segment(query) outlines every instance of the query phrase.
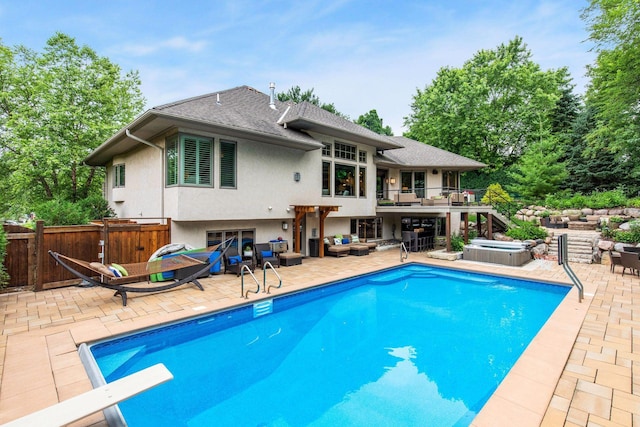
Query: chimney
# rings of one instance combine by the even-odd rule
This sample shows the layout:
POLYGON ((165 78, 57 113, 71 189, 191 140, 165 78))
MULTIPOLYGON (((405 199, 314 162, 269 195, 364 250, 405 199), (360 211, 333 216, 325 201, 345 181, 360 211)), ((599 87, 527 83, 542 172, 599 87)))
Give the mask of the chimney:
POLYGON ((276 83, 272 82, 269 84, 270 94, 270 100, 269 104, 270 108, 275 109, 276 109, 275 102, 275 84, 276 83))

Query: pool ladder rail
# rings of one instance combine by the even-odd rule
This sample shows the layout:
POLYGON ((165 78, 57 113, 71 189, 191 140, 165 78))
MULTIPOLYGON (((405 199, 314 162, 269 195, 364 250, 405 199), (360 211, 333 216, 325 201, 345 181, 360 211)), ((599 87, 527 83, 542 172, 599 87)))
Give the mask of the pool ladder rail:
POLYGON ((568 234, 563 234, 558 237, 558 264, 562 265, 565 271, 574 284, 578 288, 578 292, 579 302, 581 303, 584 297, 584 289, 583 285, 579 279, 573 271, 569 265, 568 256, 568 234))
POLYGON ((402 262, 409 257, 409 252, 404 242, 401 242, 400 247, 400 261, 402 262))
MULTIPOLYGON (((260 291, 261 286, 260 283, 247 264, 242 266, 241 273, 241 297, 248 299, 249 292, 252 292, 258 294, 260 291), (252 277, 257 286, 256 291, 249 289, 245 292, 245 287, 244 278, 245 270, 252 277)), ((270 288, 280 288, 282 285, 282 281, 281 277, 274 268, 270 262, 265 262, 263 266, 263 281, 262 285, 265 293, 270 293, 270 288), (266 282, 267 269, 272 270, 278 279, 279 282, 277 286, 271 285, 267 287, 266 282)))

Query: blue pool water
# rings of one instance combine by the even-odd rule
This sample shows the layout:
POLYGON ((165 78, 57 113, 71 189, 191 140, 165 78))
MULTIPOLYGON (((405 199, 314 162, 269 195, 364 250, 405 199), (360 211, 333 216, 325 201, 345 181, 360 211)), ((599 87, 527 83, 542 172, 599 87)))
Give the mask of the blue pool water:
POLYGON ((129 426, 423 426, 467 426, 490 397, 522 352, 570 289, 564 286, 543 284, 507 278, 409 264, 404 266, 273 299, 271 306, 247 306, 89 346, 105 380, 109 382, 161 362, 173 373, 175 379, 118 405, 129 426))

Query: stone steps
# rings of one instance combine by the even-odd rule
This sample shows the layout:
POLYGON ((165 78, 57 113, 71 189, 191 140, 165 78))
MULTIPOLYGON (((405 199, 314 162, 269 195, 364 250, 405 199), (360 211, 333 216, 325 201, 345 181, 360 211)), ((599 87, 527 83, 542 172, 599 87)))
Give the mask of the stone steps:
MULTIPOLYGON (((568 258, 569 262, 582 263, 589 264, 593 263, 594 246, 595 248, 599 237, 599 233, 586 233, 582 234, 578 233, 567 233, 567 244, 568 258)), ((558 257, 558 236, 554 235, 551 243, 549 247, 549 255, 553 257, 558 257)))

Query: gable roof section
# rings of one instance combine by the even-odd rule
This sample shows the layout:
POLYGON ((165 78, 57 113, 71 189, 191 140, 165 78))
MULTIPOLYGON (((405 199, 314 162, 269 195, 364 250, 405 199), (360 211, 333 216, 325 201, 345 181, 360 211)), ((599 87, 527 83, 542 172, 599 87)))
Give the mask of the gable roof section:
POLYGON ((132 122, 98 147, 85 160, 86 164, 94 166, 105 166, 114 156, 125 153, 137 147, 140 143, 126 135, 127 130, 137 137, 148 141, 171 128, 184 127, 207 132, 220 133, 229 137, 245 138, 261 142, 307 151, 322 148, 323 144, 304 131, 313 131, 373 146, 381 149, 402 147, 389 138, 377 134, 367 129, 306 102, 295 105, 275 100, 275 109, 269 106, 270 97, 248 86, 241 86, 235 88, 186 99, 158 106, 146 111, 132 122), (282 116, 292 118, 287 120, 282 116))
POLYGON ((281 117, 278 122, 289 128, 298 129, 302 131, 311 131, 374 146, 378 149, 387 149, 402 148, 402 146, 387 136, 376 133, 362 126, 334 114, 305 101, 301 103, 290 106, 281 117))
POLYGON ((401 136, 390 137, 398 143, 404 146, 404 149, 396 150, 388 150, 376 157, 376 165, 395 167, 401 166, 410 167, 439 168, 444 168, 453 170, 466 171, 480 169, 487 166, 485 164, 447 151, 424 143, 401 136))

